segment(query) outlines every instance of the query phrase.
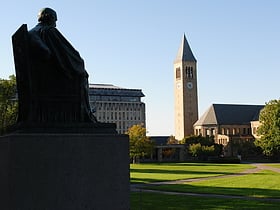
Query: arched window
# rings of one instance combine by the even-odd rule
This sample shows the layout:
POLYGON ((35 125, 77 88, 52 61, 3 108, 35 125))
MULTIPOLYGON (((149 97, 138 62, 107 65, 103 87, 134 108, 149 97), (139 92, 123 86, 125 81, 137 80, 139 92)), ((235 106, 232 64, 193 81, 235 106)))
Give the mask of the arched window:
POLYGON ((193 67, 189 66, 186 67, 186 72, 187 78, 192 79, 193 77, 193 67))

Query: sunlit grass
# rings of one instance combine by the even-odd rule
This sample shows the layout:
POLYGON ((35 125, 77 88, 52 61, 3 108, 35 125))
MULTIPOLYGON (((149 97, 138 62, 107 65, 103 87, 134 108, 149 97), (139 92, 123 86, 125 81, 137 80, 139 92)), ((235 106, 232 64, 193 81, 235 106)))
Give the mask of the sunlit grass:
POLYGON ((277 168, 280 168, 280 163, 278 164, 264 164, 264 165, 277 168))
MULTIPOLYGON (((225 177, 193 182, 188 182, 181 184, 154 186, 153 189, 176 192, 201 193, 213 194, 230 195, 247 196, 253 198, 276 198, 280 199, 280 174, 268 170, 264 170, 256 173, 225 178, 225 177)), ((169 195, 157 193, 148 193, 140 191, 131 193, 131 209, 159 210, 172 209, 176 210, 199 209, 213 209, 217 210, 224 209, 279 209, 279 202, 259 200, 253 200, 226 198, 217 198, 177 195, 169 195)), ((254 167, 248 164, 225 164, 191 163, 172 163, 168 164, 143 164, 131 165, 131 181, 134 182, 146 183, 163 181, 169 181, 181 179, 185 179, 216 176, 221 175, 227 175, 241 172, 254 167)), ((278 167, 280 164, 276 164, 278 167)))
POLYGON ((164 185, 156 187, 153 187, 153 189, 182 192, 203 193, 217 194, 234 195, 238 195, 254 197, 271 198, 280 198, 280 174, 272 171, 265 170, 257 173, 234 177, 209 180, 180 184, 172 185, 164 185))
POLYGON ((231 174, 241 172, 247 169, 254 168, 253 166, 246 164, 219 164, 197 163, 166 163, 162 164, 131 164, 130 169, 131 183, 144 183, 164 181, 181 180, 183 179, 198 178, 217 176, 231 174))

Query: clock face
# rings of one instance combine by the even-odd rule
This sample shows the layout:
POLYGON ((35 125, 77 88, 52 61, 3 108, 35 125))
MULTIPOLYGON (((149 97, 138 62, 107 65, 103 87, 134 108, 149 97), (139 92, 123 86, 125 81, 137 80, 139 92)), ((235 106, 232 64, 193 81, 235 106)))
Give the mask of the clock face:
POLYGON ((190 89, 194 88, 193 87, 193 83, 192 82, 188 82, 187 84, 187 88, 190 89))
POLYGON ((182 86, 181 85, 180 83, 177 83, 177 87, 178 89, 182 86))

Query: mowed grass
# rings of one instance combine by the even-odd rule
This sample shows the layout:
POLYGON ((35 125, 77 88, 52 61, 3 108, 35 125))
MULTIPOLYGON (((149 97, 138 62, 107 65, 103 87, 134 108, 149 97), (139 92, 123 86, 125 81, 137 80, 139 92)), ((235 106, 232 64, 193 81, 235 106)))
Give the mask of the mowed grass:
POLYGON ((180 180, 184 179, 208 177, 226 175, 241 172, 247 169, 253 168, 255 167, 247 164, 220 164, 198 163, 156 163, 154 164, 131 164, 130 169, 131 183, 145 183, 165 181, 180 180))
POLYGON ((264 164, 264 165, 277 168, 280 168, 280 164, 264 164))
MULTIPOLYGON (((249 174, 240 176, 216 178, 202 181, 190 182, 186 182, 182 184, 178 184, 154 186, 151 188, 159 190, 175 192, 182 192, 204 194, 213 194, 244 196, 244 199, 232 198, 222 198, 181 195, 172 195, 157 193, 150 193, 139 190, 131 193, 131 210, 141 209, 146 210, 159 210, 172 209, 176 210, 199 209, 211 209, 215 210, 230 209, 279 209, 280 201, 263 200, 266 198, 273 198, 280 199, 280 174, 269 170, 264 170, 253 174, 249 174)), ((145 164, 131 165, 131 179, 132 183, 147 183, 163 181, 169 181, 183 179, 210 177, 222 175, 228 175, 244 171, 255 167, 248 164, 226 164, 176 163, 168 164, 145 164)))
POLYGON ((279 202, 270 202, 255 200, 247 200, 227 198, 222 199, 218 198, 196 197, 192 196, 174 195, 169 195, 153 193, 135 192, 131 194, 131 210, 203 210, 223 210, 227 209, 238 210, 251 210, 255 209, 262 210, 262 209, 269 210, 279 210, 279 202))
POLYGON ((166 185, 151 187, 154 189, 168 191, 184 192, 201 193, 213 194, 234 195, 238 195, 251 197, 264 198, 276 198, 280 199, 280 174, 278 173, 267 170, 264 170, 259 172, 251 174, 236 177, 224 178, 194 182, 181 184, 171 185, 166 185))

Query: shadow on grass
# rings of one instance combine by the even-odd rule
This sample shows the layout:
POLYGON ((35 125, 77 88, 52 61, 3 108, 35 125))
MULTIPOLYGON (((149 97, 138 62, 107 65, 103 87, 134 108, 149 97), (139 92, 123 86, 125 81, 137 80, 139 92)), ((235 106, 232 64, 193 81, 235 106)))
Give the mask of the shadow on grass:
POLYGON ((131 195, 131 210, 145 209, 146 210, 163 210, 167 209, 185 210, 192 209, 190 210, 201 209, 213 209, 217 210, 224 209, 267 209, 265 210, 274 209, 279 209, 279 202, 269 202, 265 201, 234 199, 230 198, 226 199, 216 198, 204 198, 192 196, 165 195, 161 194, 140 192, 132 192, 131 195))
POLYGON ((167 180, 162 179, 158 180, 160 179, 145 178, 131 178, 130 181, 131 184, 147 183, 158 182, 165 181, 169 181, 167 180))
POLYGON ((192 193, 211 194, 225 195, 242 196, 246 196, 254 198, 273 198, 280 199, 280 190, 271 189, 251 188, 236 188, 226 187, 204 186, 199 186, 188 184, 177 184, 175 185, 166 185, 156 186, 148 185, 145 188, 163 191, 178 192, 192 193))

